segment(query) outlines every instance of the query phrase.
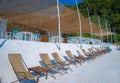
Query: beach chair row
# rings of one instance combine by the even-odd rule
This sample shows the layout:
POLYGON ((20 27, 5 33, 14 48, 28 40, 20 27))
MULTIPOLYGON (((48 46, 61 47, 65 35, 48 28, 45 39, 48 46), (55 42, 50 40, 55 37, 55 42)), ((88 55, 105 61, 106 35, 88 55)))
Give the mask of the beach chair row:
POLYGON ((65 51, 67 56, 69 59, 67 60, 63 60, 57 52, 51 53, 53 58, 54 58, 55 62, 53 62, 55 63, 51 62, 51 60, 48 54, 46 53, 42 53, 41 52, 40 57, 45 66, 45 68, 40 66, 36 66, 31 68, 28 68, 23 59, 21 55, 22 54, 8 54, 8 57, 13 69, 15 73, 18 78, 18 80, 11 82, 13 83, 17 81, 20 81, 21 82, 25 80, 33 80, 37 83, 38 83, 39 79, 39 74, 44 72, 45 74, 46 72, 46 80, 48 76, 48 71, 50 75, 55 79, 56 79, 53 72, 55 71, 61 74, 62 76, 64 73, 68 73, 67 71, 68 69, 72 71, 73 71, 70 67, 71 64, 75 65, 80 64, 80 65, 86 61, 90 60, 94 60, 97 56, 100 56, 106 53, 111 52, 106 49, 101 47, 102 48, 91 48, 87 49, 90 51, 88 52, 87 52, 83 49, 81 49, 84 54, 84 55, 85 56, 81 55, 80 50, 76 50, 76 51, 78 54, 78 56, 73 55, 71 51, 69 50, 67 50, 65 51), (36 75, 33 75, 29 72, 33 71, 36 72, 36 75))

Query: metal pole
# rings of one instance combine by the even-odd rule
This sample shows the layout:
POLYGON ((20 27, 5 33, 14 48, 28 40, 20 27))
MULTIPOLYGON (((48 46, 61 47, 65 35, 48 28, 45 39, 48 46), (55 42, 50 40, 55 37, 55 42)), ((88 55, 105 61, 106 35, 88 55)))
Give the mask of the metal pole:
POLYGON ((60 23, 61 25, 60 20, 60 15, 59 4, 59 0, 57 0, 57 6, 58 18, 58 36, 59 48, 60 48, 61 36, 61 26, 60 23))
POLYGON ((101 40, 103 43, 103 35, 101 26, 100 17, 98 15, 98 19, 100 30, 101 36, 101 40))
POLYGON ((81 44, 82 36, 82 26, 81 22, 81 18, 80 14, 81 16, 79 9, 77 0, 75 0, 77 9, 78 14, 78 18, 80 30, 80 42, 81 44))
POLYGON ((88 17, 89 17, 90 28, 91 32, 92 44, 94 43, 93 40, 93 35, 92 24, 91 19, 89 14, 89 10, 87 6, 88 17))

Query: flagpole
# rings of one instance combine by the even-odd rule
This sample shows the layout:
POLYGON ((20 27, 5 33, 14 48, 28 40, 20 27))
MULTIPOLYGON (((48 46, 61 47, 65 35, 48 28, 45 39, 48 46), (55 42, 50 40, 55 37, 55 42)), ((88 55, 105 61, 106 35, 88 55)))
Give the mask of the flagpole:
POLYGON ((103 43, 103 35, 101 26, 100 17, 98 16, 99 25, 100 29, 101 36, 101 40, 103 43))
POLYGON ((60 23, 61 25, 60 20, 60 15, 59 4, 59 0, 57 0, 57 6, 58 18, 58 38, 59 48, 60 48, 61 36, 61 26, 60 23))
POLYGON ((80 30, 80 42, 81 44, 82 36, 82 26, 81 22, 81 18, 80 14, 81 16, 79 9, 77 0, 75 0, 76 5, 78 14, 78 18, 80 30))
POLYGON ((90 16, 88 6, 87 8, 88 15, 89 19, 90 27, 91 32, 92 44, 94 43, 93 40, 93 35, 92 24, 90 16))

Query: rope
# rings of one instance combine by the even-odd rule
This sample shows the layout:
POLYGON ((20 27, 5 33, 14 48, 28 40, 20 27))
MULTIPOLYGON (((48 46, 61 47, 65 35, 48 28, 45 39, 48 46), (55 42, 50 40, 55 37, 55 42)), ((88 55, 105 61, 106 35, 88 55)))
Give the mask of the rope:
POLYGON ((0 49, 2 47, 7 40, 4 40, 0 45, 0 49))

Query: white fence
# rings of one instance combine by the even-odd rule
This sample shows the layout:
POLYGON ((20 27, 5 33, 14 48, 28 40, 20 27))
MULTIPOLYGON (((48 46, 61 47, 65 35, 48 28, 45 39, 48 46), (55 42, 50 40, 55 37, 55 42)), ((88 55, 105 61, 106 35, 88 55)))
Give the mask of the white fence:
MULTIPOLYGON (((57 36, 49 36, 49 42, 59 42, 59 37, 57 36)), ((60 37, 60 42, 63 42, 64 38, 62 37, 60 37)))
MULTIPOLYGON (((21 32, 15 31, 17 32, 7 32, 3 35, 5 36, 0 38, 2 39, 6 39, 19 40, 32 41, 41 41, 41 35, 39 34, 35 34, 31 32, 23 31, 19 31, 21 32)), ((50 42, 59 42, 59 37, 58 36, 48 35, 49 41, 50 42)), ((63 37, 60 37, 60 42, 63 42, 63 37)))
MULTIPOLYGON (((20 32, 15 33, 13 32, 7 32, 4 37, 5 38, 0 38, 3 39, 9 39, 18 40, 33 41, 41 41, 41 35, 39 34, 35 34, 31 32, 22 31, 20 32)), ((79 37, 67 37, 67 43, 82 44, 88 44, 101 45, 105 45, 109 46, 110 44, 109 43, 101 42, 101 40, 88 38, 81 37, 83 38, 79 37)), ((59 42, 59 37, 57 36, 49 35, 48 34, 49 42, 59 42)), ((60 37, 60 42, 63 42, 64 38, 62 37, 60 37)))
POLYGON ((97 45, 102 44, 101 40, 88 38, 84 38, 82 37, 83 38, 79 37, 67 37, 67 42, 69 43, 82 44, 92 44, 97 45))
POLYGON ((19 40, 32 41, 40 41, 41 39, 40 35, 39 34, 35 34, 31 32, 22 31, 22 32, 15 33, 11 32, 7 32, 5 36, 5 39, 12 39, 19 40))

